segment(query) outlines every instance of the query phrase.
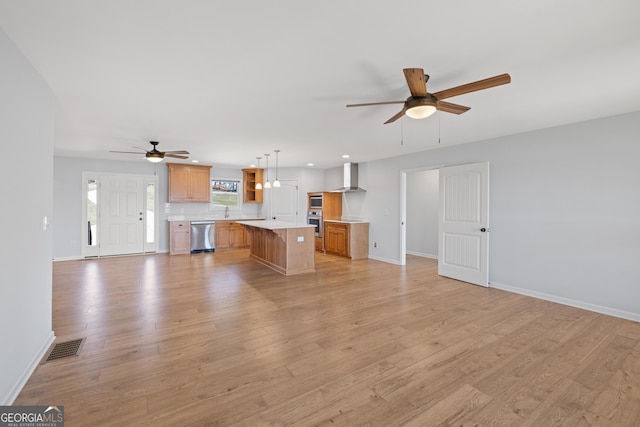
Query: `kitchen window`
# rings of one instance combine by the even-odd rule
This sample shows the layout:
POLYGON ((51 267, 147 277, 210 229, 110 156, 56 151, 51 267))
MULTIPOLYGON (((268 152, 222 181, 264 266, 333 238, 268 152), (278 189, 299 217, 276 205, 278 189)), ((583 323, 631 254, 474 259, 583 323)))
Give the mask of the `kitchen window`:
POLYGON ((239 208, 240 206, 240 193, 239 189, 241 188, 240 181, 226 180, 211 180, 211 202, 212 206, 220 207, 239 208))

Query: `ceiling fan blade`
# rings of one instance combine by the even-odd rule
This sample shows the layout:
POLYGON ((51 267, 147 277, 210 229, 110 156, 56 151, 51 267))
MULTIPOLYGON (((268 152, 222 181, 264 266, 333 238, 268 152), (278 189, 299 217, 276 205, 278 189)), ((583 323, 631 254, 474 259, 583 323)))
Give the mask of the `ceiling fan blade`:
POLYGON ((426 82, 425 77, 424 70, 421 68, 408 68, 403 70, 404 74, 412 96, 415 97, 423 97, 427 96, 426 82))
POLYGON ((382 102, 365 103, 357 104, 347 104, 346 107, 352 107, 371 106, 377 105, 398 104, 403 104, 406 102, 404 101, 386 101, 382 102))
POLYGON ((437 92, 432 94, 439 100, 444 99, 468 93, 510 83, 511 81, 510 75, 505 73, 500 75, 485 79, 437 92))
POLYGON ((175 154, 169 154, 165 153, 164 157, 167 157, 181 159, 188 159, 188 156, 179 155, 175 154))
POLYGON ((191 154, 188 151, 184 150, 176 150, 174 151, 166 151, 163 153, 168 154, 191 154))
POLYGON ((447 102, 443 101, 438 101, 438 105, 437 110, 455 114, 461 114, 469 110, 471 108, 461 105, 447 102))
POLYGON ((391 123, 396 121, 396 120, 400 118, 405 114, 405 110, 403 109, 385 122, 383 123, 386 124, 391 123))
POLYGON ((119 153, 136 154, 143 155, 144 153, 139 152, 123 151, 109 151, 112 153, 119 153))

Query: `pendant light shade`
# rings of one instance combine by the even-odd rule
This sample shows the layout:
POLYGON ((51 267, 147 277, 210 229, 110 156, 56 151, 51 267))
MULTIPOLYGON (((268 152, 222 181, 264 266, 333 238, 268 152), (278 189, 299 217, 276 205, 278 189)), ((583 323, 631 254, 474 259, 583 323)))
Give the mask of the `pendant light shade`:
POLYGON ((276 178, 274 182, 273 183, 273 187, 278 188, 280 187, 280 182, 278 179, 278 152, 279 154, 280 150, 274 150, 274 151, 276 154, 276 178))
MULTIPOLYGON (((262 190, 263 187, 261 182, 257 182, 255 186, 255 189, 258 190, 262 190)), ((261 157, 256 157, 256 158, 258 161, 258 166, 257 164, 258 170, 260 167, 260 163, 261 157)))
POLYGON ((271 184, 269 180, 269 162, 268 162, 270 154, 266 153, 265 152, 266 162, 266 173, 267 177, 263 187, 264 189, 268 189, 271 188, 271 184))

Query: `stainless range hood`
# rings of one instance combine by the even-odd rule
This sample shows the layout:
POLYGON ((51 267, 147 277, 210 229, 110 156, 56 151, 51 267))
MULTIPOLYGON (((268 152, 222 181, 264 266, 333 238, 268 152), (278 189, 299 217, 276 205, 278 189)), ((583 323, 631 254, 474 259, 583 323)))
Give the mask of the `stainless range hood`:
POLYGON ((340 192, 344 193, 349 192, 361 192, 366 191, 358 186, 358 163, 345 163, 344 166, 343 179, 344 177, 344 186, 340 188, 330 191, 333 192, 340 192))

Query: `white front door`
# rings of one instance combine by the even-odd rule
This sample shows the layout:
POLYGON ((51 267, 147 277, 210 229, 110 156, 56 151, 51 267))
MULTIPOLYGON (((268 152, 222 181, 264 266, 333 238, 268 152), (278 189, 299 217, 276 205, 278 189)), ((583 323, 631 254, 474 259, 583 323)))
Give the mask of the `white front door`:
POLYGON ((298 188, 298 184, 297 180, 280 180, 281 186, 278 188, 272 188, 273 204, 272 218, 281 221, 292 222, 297 223, 298 188))
POLYGON ((121 255, 156 251, 157 243, 156 205, 157 195, 157 176, 150 176, 115 174, 103 174, 83 173, 84 187, 86 195, 86 201, 83 210, 83 257, 121 255))
POLYGON ((127 176, 112 175, 103 177, 101 185, 103 200, 99 224, 100 230, 99 235, 100 255, 110 255, 140 253, 144 252, 143 227, 144 216, 143 203, 143 182, 141 178, 136 176, 127 177, 127 176))
POLYGON ((439 243, 438 274, 459 280, 483 286, 488 286, 488 249, 489 207, 488 201, 489 193, 489 163, 484 163, 472 164, 441 168, 439 180, 439 243))

